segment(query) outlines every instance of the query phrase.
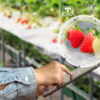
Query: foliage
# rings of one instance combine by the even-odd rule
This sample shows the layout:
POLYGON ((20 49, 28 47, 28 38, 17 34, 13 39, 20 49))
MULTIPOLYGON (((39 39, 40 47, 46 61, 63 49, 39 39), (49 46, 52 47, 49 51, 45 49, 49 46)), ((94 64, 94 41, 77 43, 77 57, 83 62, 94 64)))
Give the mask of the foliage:
MULTIPOLYGON (((74 82, 75 87, 76 86, 87 93, 89 93, 89 76, 86 75, 78 79, 74 82)), ((94 82, 93 91, 93 96, 99 100, 100 100, 100 92, 97 91, 100 91, 100 81, 95 80, 94 82)))
MULTIPOLYGON (((30 57, 30 58, 34 59, 41 64, 44 65, 52 61, 51 57, 45 54, 44 54, 37 50, 35 46, 31 44, 26 42, 26 56, 30 57)), ((15 48, 16 49, 22 51, 23 47, 23 41, 17 37, 6 31, 5 32, 5 40, 6 44, 8 44, 15 48)), ((0 33, 0 37, 1 39, 1 35, 0 33)))

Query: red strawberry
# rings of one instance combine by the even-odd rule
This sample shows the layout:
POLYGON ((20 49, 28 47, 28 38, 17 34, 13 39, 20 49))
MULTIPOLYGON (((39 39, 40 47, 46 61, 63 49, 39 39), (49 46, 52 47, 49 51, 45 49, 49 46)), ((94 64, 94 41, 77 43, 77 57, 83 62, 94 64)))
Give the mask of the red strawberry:
POLYGON ((24 22, 27 23, 28 23, 28 20, 30 19, 26 18, 25 18, 24 22))
POLYGON ((27 25, 28 21, 28 18, 25 19, 21 21, 22 24, 26 23, 27 25))
POLYGON ((28 19, 27 21, 25 18, 24 23, 28 23, 28 19))
POLYGON ((68 38, 70 41, 73 48, 78 48, 81 44, 83 41, 85 37, 84 32, 81 32, 83 31, 76 29, 74 29, 68 32, 68 38))
POLYGON ((19 22, 21 20, 20 16, 17 20, 19 22))
POLYGON ((56 42, 56 38, 53 38, 52 41, 52 43, 55 43, 56 42))
POLYGON ((27 27, 27 29, 31 29, 31 25, 29 24, 27 27))
POLYGON ((88 33, 84 41, 83 42, 83 43, 80 48, 81 51, 86 53, 93 52, 94 52, 92 45, 95 38, 95 36, 93 35, 95 32, 93 29, 92 31, 88 33))
POLYGON ((29 29, 31 29, 31 24, 28 24, 27 28, 26 26, 26 30, 29 29))
POLYGON ((28 29, 31 29, 31 25, 28 25, 28 29))
POLYGON ((23 21, 22 19, 21 24, 24 24, 24 20, 23 21))

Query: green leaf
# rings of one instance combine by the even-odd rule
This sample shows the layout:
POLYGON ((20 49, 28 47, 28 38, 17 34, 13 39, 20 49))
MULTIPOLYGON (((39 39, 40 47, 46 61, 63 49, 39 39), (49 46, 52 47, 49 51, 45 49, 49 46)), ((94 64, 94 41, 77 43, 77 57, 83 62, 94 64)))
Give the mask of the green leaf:
POLYGON ((86 30, 83 29, 79 29, 84 32, 86 30))
POLYGON ((100 40, 100 32, 96 29, 98 28, 93 27, 93 28, 95 31, 94 37, 95 36, 97 36, 100 40))
POLYGON ((88 25, 87 30, 88 32, 90 29, 88 25))
POLYGON ((79 29, 79 24, 77 24, 79 23, 75 24, 75 28, 78 29, 79 29))

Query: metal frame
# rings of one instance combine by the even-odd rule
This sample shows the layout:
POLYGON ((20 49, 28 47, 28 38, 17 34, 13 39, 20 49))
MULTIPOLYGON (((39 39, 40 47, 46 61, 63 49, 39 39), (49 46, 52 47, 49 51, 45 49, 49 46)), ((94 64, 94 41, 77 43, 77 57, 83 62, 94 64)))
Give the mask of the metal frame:
POLYGON ((26 62, 25 58, 26 54, 26 49, 25 51, 26 47, 26 43, 27 42, 23 41, 23 67, 27 66, 26 65, 26 62))
MULTIPOLYGON (((63 89, 64 88, 60 89, 60 96, 59 100, 64 100, 64 93, 63 89)), ((59 63, 63 64, 65 59, 61 57, 58 57, 58 59, 59 63)))
MULTIPOLYGON (((1 38, 2 42, 1 49, 2 57, 3 67, 5 67, 5 38, 4 31, 5 30, 1 29, 1 38)), ((17 64, 14 65, 17 65, 17 68, 21 67, 21 52, 19 51, 17 55, 17 64)))
POLYGON ((89 83, 90 81, 89 85, 90 83, 89 92, 89 99, 92 100, 93 100, 93 88, 94 82, 92 77, 90 77, 89 83))
POLYGON ((4 35, 4 31, 5 30, 1 29, 1 35, 2 43, 2 47, 1 45, 2 51, 1 50, 2 54, 2 61, 4 65, 2 66, 5 66, 5 47, 4 46, 5 42, 4 35))
POLYGON ((18 52, 17 57, 17 68, 20 68, 21 66, 21 52, 18 52))

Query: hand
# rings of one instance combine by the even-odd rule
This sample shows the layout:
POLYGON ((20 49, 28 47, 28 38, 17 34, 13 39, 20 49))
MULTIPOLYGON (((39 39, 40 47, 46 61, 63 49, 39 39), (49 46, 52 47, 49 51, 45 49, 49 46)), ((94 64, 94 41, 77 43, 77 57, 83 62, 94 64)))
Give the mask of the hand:
POLYGON ((43 67, 36 69, 34 69, 36 76, 36 82, 37 86, 35 94, 35 97, 37 97, 41 95, 43 95, 43 93, 46 85, 47 86, 49 87, 49 91, 51 88, 54 88, 54 85, 59 85, 63 83, 64 76, 64 72, 70 75, 70 79, 74 78, 73 77, 73 74, 67 69, 69 68, 65 68, 67 67, 61 64, 56 61, 54 61, 50 63, 43 67))
POLYGON ((56 85, 54 84, 59 85, 63 83, 64 76, 64 72, 70 75, 70 79, 74 78, 73 77, 73 74, 67 69, 69 68, 65 68, 67 67, 55 61, 52 62, 43 67, 36 69, 34 69, 36 76, 36 84, 39 85, 45 86, 48 85, 56 85))
POLYGON ((44 87, 46 86, 37 86, 35 93, 35 97, 37 97, 43 95, 45 88, 47 88, 48 91, 54 89, 55 86, 51 85, 48 86, 44 87))
POLYGON ((64 72, 70 75, 70 79, 74 78, 73 77, 73 74, 67 69, 69 68, 65 68, 67 67, 55 61, 52 62, 43 67, 36 69, 34 69, 36 76, 36 83, 37 85, 35 97, 36 95, 36 97, 43 94, 45 86, 49 86, 51 88, 52 85, 59 85, 63 83, 64 76, 64 72))

